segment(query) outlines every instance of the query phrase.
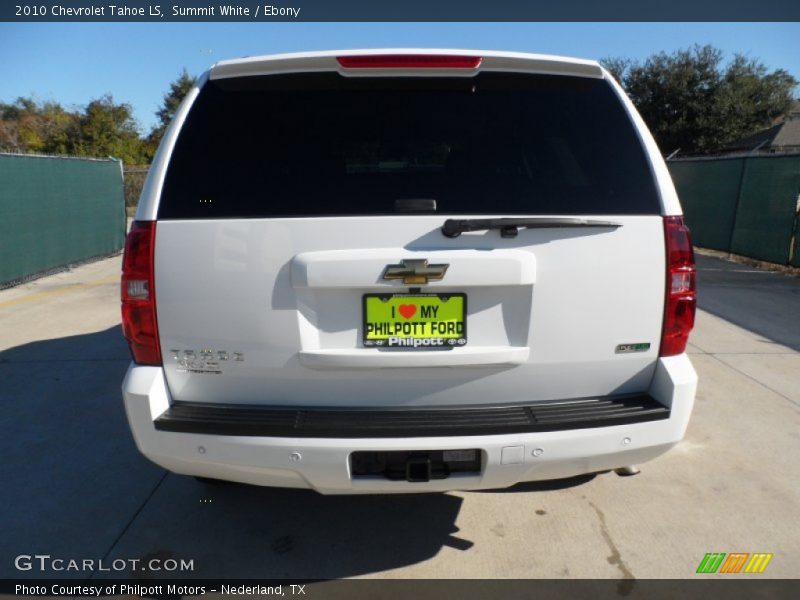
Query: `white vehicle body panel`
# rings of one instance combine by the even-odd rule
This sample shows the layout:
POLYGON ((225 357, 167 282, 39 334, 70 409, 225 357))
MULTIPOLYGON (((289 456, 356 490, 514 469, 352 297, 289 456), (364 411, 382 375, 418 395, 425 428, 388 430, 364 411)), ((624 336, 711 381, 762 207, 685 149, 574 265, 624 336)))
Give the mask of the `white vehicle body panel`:
POLYGON ((613 217, 624 225, 613 231, 526 230, 510 241, 482 232, 445 240, 438 231, 442 216, 400 216, 158 222, 156 261, 159 326, 167 377, 176 400, 240 404, 368 405, 428 405, 512 402, 633 392, 645 389, 653 375, 663 312, 664 274, 650 265, 664 263, 663 243, 651 243, 663 235, 660 217, 613 217), (428 285, 426 289, 468 293, 469 345, 445 353, 392 352, 359 347, 361 327, 361 294, 386 290, 407 291, 407 285, 379 280, 385 266, 413 256, 452 263, 445 279, 428 285), (170 351, 207 348, 244 354, 244 361, 224 363, 220 376, 183 372, 170 351), (649 351, 625 355, 614 354, 617 344, 650 342, 649 351), (355 388, 381 390, 380 395, 354 394, 355 388), (191 247, 191 260, 174 260, 191 247), (480 281, 485 271, 493 271, 490 280, 480 281), (623 248, 639 248, 633 255, 623 248))
POLYGON ((519 482, 558 479, 646 462, 666 452, 682 439, 691 413, 696 390, 697 376, 687 355, 659 359, 649 392, 658 400, 672 409, 670 419, 639 424, 552 432, 471 437, 437 437, 388 439, 325 439, 216 436, 168 433, 154 430, 153 421, 168 408, 172 400, 161 369, 154 367, 131 366, 123 385, 126 411, 139 450, 155 463, 176 473, 229 480, 258 485, 313 489, 324 494, 391 493, 439 492, 454 489, 489 489, 509 487, 519 482), (460 449, 477 448, 484 453, 484 467, 480 474, 453 476, 447 479, 424 482, 391 481, 379 478, 353 478, 348 458, 353 451, 460 449))
POLYGON ((597 62, 573 58, 526 53, 473 50, 409 49, 395 49, 330 51, 282 54, 259 57, 251 57, 217 62, 210 71, 210 78, 215 79, 244 76, 280 74, 321 71, 335 71, 346 77, 371 76, 453 76, 458 77, 473 76, 482 71, 496 71, 561 75, 598 78, 603 78, 602 69, 597 62), (466 72, 462 69, 372 69, 355 71, 342 68, 337 61, 337 57, 385 55, 430 55, 479 56, 483 59, 478 69, 466 72))
POLYGON ((559 478, 644 462, 666 451, 683 437, 694 399, 697 377, 686 355, 659 358, 666 281, 663 215, 681 215, 679 200, 655 141, 619 84, 595 61, 521 53, 471 50, 383 49, 285 54, 223 61, 213 66, 186 96, 165 135, 146 180, 135 219, 156 222, 155 293, 163 367, 132 365, 123 384, 124 403, 138 447, 150 459, 173 472, 259 484, 314 489, 323 493, 407 492, 505 487, 521 481, 559 478), (580 214, 619 225, 607 228, 521 229, 515 238, 501 237, 497 230, 466 232, 454 239, 442 236, 443 219, 526 217, 516 214, 314 216, 303 218, 158 219, 159 205, 172 154, 187 116, 206 83, 241 77, 334 71, 345 77, 472 77, 488 71, 553 75, 608 81, 625 110, 647 158, 658 195, 660 214, 580 214), (174 404, 327 408, 442 408, 603 397, 645 393, 670 409, 669 419, 598 428, 501 435, 376 438, 307 438, 211 435, 157 431, 153 422, 174 404), (449 265, 445 278, 422 285, 420 291, 467 294, 468 345, 443 351, 390 351, 362 346, 362 295, 373 293, 408 293, 413 286, 381 278, 385 267, 411 258, 449 265), (478 447, 484 455, 482 472, 422 483, 351 477, 348 457, 353 451, 424 451, 478 447), (477 69, 343 69, 337 56, 428 54, 483 57, 477 69), (649 344, 646 350, 620 354, 620 345, 649 344), (187 362, 187 353, 211 361, 187 362))

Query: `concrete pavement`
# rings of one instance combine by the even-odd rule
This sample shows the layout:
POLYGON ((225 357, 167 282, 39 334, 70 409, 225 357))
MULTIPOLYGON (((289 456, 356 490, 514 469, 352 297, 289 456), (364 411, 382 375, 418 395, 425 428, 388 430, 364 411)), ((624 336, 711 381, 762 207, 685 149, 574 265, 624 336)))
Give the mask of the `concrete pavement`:
MULTIPOLYGON (((503 491, 404 496, 324 497, 312 492, 209 485, 166 473, 139 456, 127 428, 118 389, 129 360, 119 327, 118 282, 119 256, 0 292, 0 479, 0 577, 43 576, 14 569, 16 555, 42 553, 64 558, 193 558, 195 570, 187 576, 331 578, 346 577, 541 577, 690 578, 706 552, 772 552, 775 556, 762 577, 795 577, 800 571, 800 324, 800 279, 700 256, 699 263, 700 312, 691 341, 692 359, 700 375, 697 403, 686 440, 676 449, 644 467, 640 476, 624 478, 609 474, 563 482, 523 485, 503 491)), ((61 572, 48 575, 86 578, 87 574, 61 572)))

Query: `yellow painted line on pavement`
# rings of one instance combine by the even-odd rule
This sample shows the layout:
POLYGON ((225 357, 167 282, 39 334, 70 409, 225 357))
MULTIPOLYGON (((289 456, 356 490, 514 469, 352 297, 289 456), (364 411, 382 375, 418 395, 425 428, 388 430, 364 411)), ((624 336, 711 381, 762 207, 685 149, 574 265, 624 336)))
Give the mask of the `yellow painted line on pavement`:
POLYGON ((113 283, 119 283, 120 279, 120 275, 116 275, 97 280, 83 283, 79 283, 68 285, 54 289, 31 293, 23 296, 2 302, 0 302, 0 308, 4 308, 38 300, 63 295, 75 291, 84 290, 113 283))

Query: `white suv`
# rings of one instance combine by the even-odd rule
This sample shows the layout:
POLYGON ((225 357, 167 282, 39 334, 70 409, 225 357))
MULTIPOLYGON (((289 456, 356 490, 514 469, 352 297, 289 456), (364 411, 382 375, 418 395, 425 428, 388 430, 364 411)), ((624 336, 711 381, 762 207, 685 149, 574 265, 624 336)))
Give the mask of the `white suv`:
POLYGON ((409 492, 491 488, 623 467, 655 458, 682 439, 693 406, 697 377, 685 350, 695 311, 695 272, 691 242, 669 174, 650 133, 616 81, 596 62, 520 53, 440 50, 372 50, 291 54, 222 61, 211 68, 190 91, 165 136, 149 174, 125 250, 122 279, 123 325, 134 358, 122 386, 127 415, 138 447, 150 460, 176 473, 264 485, 315 489, 323 493, 409 492))

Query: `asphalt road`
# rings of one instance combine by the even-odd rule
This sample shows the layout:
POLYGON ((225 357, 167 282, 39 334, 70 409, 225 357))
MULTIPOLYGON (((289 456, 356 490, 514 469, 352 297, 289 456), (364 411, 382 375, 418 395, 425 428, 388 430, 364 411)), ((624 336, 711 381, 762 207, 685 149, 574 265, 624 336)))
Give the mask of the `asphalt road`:
MULTIPOLYGON (((202 484, 192 479, 166 473, 139 456, 127 428, 119 389, 129 358, 119 327, 118 256, 0 293, 0 577, 89 577, 88 573, 17 571, 13 560, 21 554, 44 554, 67 559, 139 559, 151 557, 194 560, 194 571, 184 576, 328 578, 352 577, 433 578, 512 577, 691 578, 706 552, 771 552, 775 555, 762 577, 797 577, 800 567, 800 279, 757 270, 713 258, 699 257, 700 307, 690 353, 701 378, 696 405, 686 440, 667 455, 643 466, 641 474, 623 479, 612 473, 569 481, 524 485, 504 491, 398 496, 324 497, 313 492, 202 484)), ((127 571, 93 576, 129 575, 127 571)))

